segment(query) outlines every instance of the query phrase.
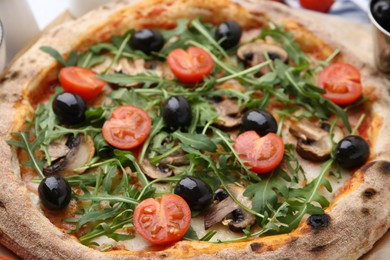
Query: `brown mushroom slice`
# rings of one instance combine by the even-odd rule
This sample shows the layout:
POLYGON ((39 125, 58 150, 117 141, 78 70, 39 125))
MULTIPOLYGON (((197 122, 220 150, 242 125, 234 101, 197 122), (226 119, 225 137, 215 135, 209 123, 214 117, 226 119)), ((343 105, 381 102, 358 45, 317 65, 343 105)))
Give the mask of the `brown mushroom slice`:
MULTIPOLYGON (((232 198, 228 196, 221 201, 216 203, 206 212, 204 220, 205 230, 216 224, 222 221, 223 224, 228 225, 231 230, 235 232, 241 232, 244 228, 248 226, 252 226, 255 222, 255 217, 251 214, 240 208, 238 204, 236 204, 232 198)), ((227 187, 232 195, 242 204, 247 207, 251 208, 251 200, 243 195, 245 189, 237 185, 229 184, 227 187)))
MULTIPOLYGON (((287 62, 288 58, 288 53, 282 48, 277 45, 269 44, 262 42, 251 42, 253 43, 246 44, 242 46, 238 49, 237 54, 238 58, 244 62, 251 67, 266 61, 265 55, 266 53, 271 60, 279 59, 285 63, 287 62)), ((268 66, 259 71, 264 74, 270 71, 268 66)))
POLYGON ((295 124, 291 125, 289 129, 290 133, 291 133, 296 137, 305 141, 317 141, 324 137, 329 135, 329 133, 325 130, 313 123, 308 120, 304 119, 295 124))
MULTIPOLYGON (((330 133, 313 123, 307 120, 303 120, 293 125, 288 129, 294 136, 298 138, 296 149, 297 153, 304 159, 316 162, 322 162, 330 158, 331 153, 333 148, 330 133)), ((337 142, 343 138, 343 132, 339 127, 335 127, 333 131, 334 135, 333 139, 337 142)))
POLYGON ((303 158, 310 161, 317 162, 322 162, 330 158, 330 155, 332 151, 332 143, 330 139, 330 136, 326 136, 317 141, 309 142, 299 139, 298 140, 296 148, 297 153, 303 158))
POLYGON ((52 160, 52 164, 47 165, 43 168, 43 172, 47 175, 59 174, 63 176, 66 176, 74 174, 81 174, 86 170, 82 169, 78 170, 80 168, 90 161, 93 157, 95 152, 95 147, 92 138, 89 136, 85 136, 79 135, 75 137, 71 135, 65 139, 67 140, 64 147, 63 142, 64 137, 54 141, 48 146, 48 153, 52 160), (60 149, 64 152, 67 151, 66 153, 59 157, 58 158, 60 149), (67 148, 66 150, 65 145, 67 148))
POLYGON ((232 100, 227 98, 223 98, 222 101, 214 103, 213 104, 217 114, 218 114, 218 118, 216 124, 217 125, 221 127, 227 128, 231 128, 238 127, 242 122, 241 115, 241 111, 238 105, 236 100, 232 100))
POLYGON ((156 179, 164 178, 169 177, 173 175, 173 171, 170 169, 166 167, 161 167, 155 166, 150 163, 150 162, 151 161, 144 159, 140 165, 140 167, 144 173, 148 178, 153 180, 156 179))

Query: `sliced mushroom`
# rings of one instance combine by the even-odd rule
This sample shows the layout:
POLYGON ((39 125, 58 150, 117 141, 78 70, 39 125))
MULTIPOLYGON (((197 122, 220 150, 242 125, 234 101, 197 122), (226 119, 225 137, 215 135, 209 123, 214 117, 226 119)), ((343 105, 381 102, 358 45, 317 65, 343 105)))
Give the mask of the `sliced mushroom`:
POLYGON ((69 135, 69 136, 65 138, 63 137, 56 140, 49 144, 48 149, 49 156, 51 157, 52 162, 50 165, 46 165, 43 169, 44 174, 47 175, 59 174, 63 176, 66 176, 74 174, 81 174, 86 170, 75 170, 83 166, 93 158, 95 151, 94 143, 90 136, 85 136, 79 135, 75 137, 73 135, 69 135))
MULTIPOLYGON (((312 161, 317 162, 321 162, 326 160, 329 158, 332 151, 332 142, 330 134, 325 130, 319 126, 307 120, 303 120, 298 123, 291 126, 289 130, 294 136, 298 138, 296 149, 297 153, 303 158, 312 161)), ((339 127, 335 127, 333 133, 334 133, 333 140, 337 142, 337 140, 341 140, 343 137, 343 132, 339 127)))
POLYGON ((149 161, 145 159, 140 165, 141 168, 148 178, 153 180, 154 179, 165 178, 173 175, 173 171, 167 167, 162 167, 152 165, 149 161))
MULTIPOLYGON (((255 217, 251 214, 240 208, 234 201, 230 196, 220 196, 224 194, 224 191, 220 189, 216 191, 215 196, 217 200, 207 211, 205 215, 204 222, 205 228, 206 230, 212 226, 216 224, 221 222, 226 225, 228 225, 231 230, 235 232, 241 232, 244 228, 248 226, 252 226, 255 222, 255 217), (223 199, 220 202, 219 199, 223 199)), ((251 200, 247 197, 243 196, 244 189, 240 187, 229 183, 228 188, 231 194, 246 207, 251 207, 251 200)))
POLYGON ((218 118, 216 124, 217 125, 221 127, 227 128, 231 128, 238 127, 242 122, 241 115, 241 111, 236 100, 221 97, 221 101, 213 103, 213 105, 218 115, 218 118))
MULTIPOLYGON (((246 44, 242 46, 238 49, 237 54, 238 58, 243 61, 249 66, 251 67, 266 61, 265 55, 266 53, 271 60, 280 59, 281 61, 286 63, 288 59, 288 55, 286 51, 282 48, 277 45, 270 44, 262 42, 251 42, 253 43, 246 44)), ((264 74, 270 71, 268 66, 263 68, 259 71, 264 74)))

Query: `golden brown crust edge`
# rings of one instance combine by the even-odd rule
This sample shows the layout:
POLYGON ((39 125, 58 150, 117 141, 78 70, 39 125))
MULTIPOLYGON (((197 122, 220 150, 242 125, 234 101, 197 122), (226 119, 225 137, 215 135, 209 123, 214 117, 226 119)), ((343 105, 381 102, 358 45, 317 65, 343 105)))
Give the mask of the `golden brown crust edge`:
MULTIPOLYGON (((39 46, 46 45, 52 46, 64 54, 68 54, 72 49, 79 49, 108 35, 109 30, 121 35, 127 29, 124 25, 137 28, 156 24, 156 18, 147 18, 148 12, 155 11, 157 7, 170 7, 160 9, 159 25, 173 21, 180 17, 194 17, 200 15, 208 17, 216 22, 238 17, 243 24, 263 21, 261 17, 256 20, 253 16, 267 12, 270 17, 296 17, 283 6, 266 3, 256 7, 256 15, 252 16, 245 11, 222 0, 204 1, 161 1, 154 0, 141 3, 135 7, 124 7, 132 1, 120 1, 106 6, 85 16, 76 22, 70 22, 53 30, 36 44, 24 55, 16 61, 0 82, 0 133, 1 137, 0 150, 0 160, 3 171, 0 183, 0 241, 23 258, 70 259, 91 259, 132 258, 137 256, 173 258, 181 258, 192 257, 201 259, 212 258, 288 258, 295 259, 322 258, 357 258, 372 247, 373 243, 390 227, 390 203, 387 199, 390 194, 390 163, 385 145, 389 140, 384 134, 389 129, 382 129, 378 137, 381 141, 377 148, 378 159, 386 160, 369 164, 356 174, 345 194, 338 198, 327 211, 331 218, 331 225, 326 230, 313 230, 303 222, 294 233, 263 238, 254 241, 220 245, 198 242, 180 242, 168 250, 155 253, 113 252, 109 254, 101 253, 83 246, 53 226, 37 209, 33 208, 27 191, 16 170, 16 162, 11 160, 12 151, 5 141, 10 138, 10 131, 19 129, 25 118, 29 115, 31 108, 25 98, 34 96, 30 92, 37 92, 39 83, 53 76, 57 65, 49 56, 39 51, 39 46), (188 6, 199 6, 189 16, 188 6)), ((382 84, 367 65, 361 65, 366 83, 375 86, 382 84)), ((389 101, 387 93, 383 92, 379 101, 375 106, 377 111, 385 108, 389 101)), ((313 25, 298 16, 297 19, 310 29, 313 25)), ((383 126, 389 125, 389 115, 383 114, 383 126)), ((378 92, 384 91, 378 88, 378 92)))

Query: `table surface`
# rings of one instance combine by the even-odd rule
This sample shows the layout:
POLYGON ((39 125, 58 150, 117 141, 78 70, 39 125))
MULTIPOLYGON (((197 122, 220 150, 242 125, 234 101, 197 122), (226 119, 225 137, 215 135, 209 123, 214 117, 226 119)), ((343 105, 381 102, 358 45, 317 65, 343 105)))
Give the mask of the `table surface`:
MULTIPOLYGON (((338 28, 332 33, 344 43, 349 44, 348 47, 355 53, 359 53, 362 61, 368 62, 373 65, 372 48, 371 26, 359 18, 354 20, 349 19, 345 19, 341 16, 329 15, 300 10, 315 19, 320 19, 329 26, 327 28, 338 28), (356 39, 360 39, 357 42, 356 39)), ((67 0, 58 0, 54 1, 50 0, 27 0, 31 6, 31 10, 36 18, 38 26, 42 31, 47 26, 61 14, 67 10, 68 2, 67 0), (50 9, 50 12, 45 11, 50 9)), ((390 232, 386 232, 388 233, 375 245, 374 249, 364 256, 362 259, 367 260, 386 260, 390 258, 390 232)), ((13 257, 14 259, 18 258, 12 253, 0 245, 0 255, 9 256, 13 257)))

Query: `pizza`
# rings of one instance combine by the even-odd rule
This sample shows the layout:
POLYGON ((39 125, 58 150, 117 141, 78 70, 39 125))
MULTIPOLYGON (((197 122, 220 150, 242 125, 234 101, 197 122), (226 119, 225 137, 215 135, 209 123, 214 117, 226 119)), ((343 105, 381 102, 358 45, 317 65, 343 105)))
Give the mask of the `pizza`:
POLYGON ((266 1, 252 4, 242 1, 151 0, 143 1, 124 0, 105 5, 76 20, 64 23, 46 33, 27 51, 14 62, 0 80, 1 141, 0 242, 24 259, 134 259, 138 258, 245 259, 356 259, 372 248, 374 243, 390 228, 390 206, 388 201, 390 182, 388 93, 385 80, 371 67, 361 62, 339 42, 321 30, 322 24, 309 20, 280 4, 266 1))

